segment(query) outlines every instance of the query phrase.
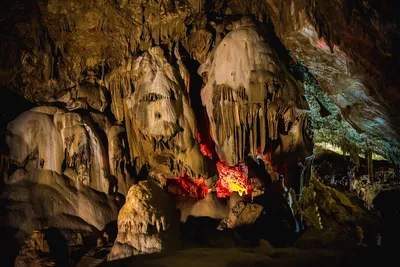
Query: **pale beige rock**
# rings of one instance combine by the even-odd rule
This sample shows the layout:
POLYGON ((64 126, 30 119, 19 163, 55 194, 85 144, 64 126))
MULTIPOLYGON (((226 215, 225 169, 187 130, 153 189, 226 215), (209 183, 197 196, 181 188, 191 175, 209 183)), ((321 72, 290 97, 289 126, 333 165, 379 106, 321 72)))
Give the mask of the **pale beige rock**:
MULTIPOLYGON (((45 169, 57 172, 99 191, 107 193, 118 192, 125 194, 132 183, 132 179, 127 169, 129 154, 124 126, 114 125, 103 115, 91 113, 91 116, 85 116, 59 108, 47 106, 40 106, 27 111, 8 124, 8 129, 11 134, 7 136, 6 140, 10 150, 10 156, 19 166, 27 171, 35 169, 45 169), (101 137, 101 130, 106 134, 108 147, 106 147, 101 137), (100 125, 100 129, 94 125, 100 125)), ((24 179, 20 170, 18 174, 13 175, 16 180, 24 179)))
MULTIPOLYGON (((2 218, 0 225, 3 229, 18 229, 21 234, 15 237, 17 243, 23 242, 27 233, 31 233, 35 229, 42 229, 48 227, 56 228, 71 232, 78 232, 85 236, 91 233, 102 230, 106 225, 117 218, 118 211, 118 207, 113 198, 83 185, 78 182, 62 176, 53 171, 47 170, 35 169, 26 174, 23 179, 6 185, 0 196, 1 201, 8 202, 2 213, 2 218)), ((69 243, 76 243, 77 238, 75 234, 70 236, 75 240, 68 240, 69 243)))
POLYGON ((10 149, 10 157, 14 160, 22 165, 26 165, 24 161, 31 159, 35 160, 35 167, 39 168, 40 164, 40 160, 44 160, 43 168, 55 171, 61 174, 61 167, 63 159, 63 141, 56 126, 53 122, 53 116, 36 109, 36 111, 27 111, 18 116, 15 120, 9 123, 7 129, 11 134, 6 137, 7 144, 10 149))
MULTIPOLYGON (((281 119, 285 122, 286 130, 290 130, 288 124, 296 122, 298 109, 304 109, 309 108, 302 98, 303 90, 291 76, 279 59, 277 54, 265 38, 262 30, 246 16, 239 21, 232 24, 232 29, 214 49, 197 71, 203 77, 206 84, 201 92, 202 103, 206 108, 210 123, 211 137, 215 143, 215 147, 220 159, 225 161, 230 166, 236 165, 248 155, 256 158, 259 148, 263 153, 268 139, 274 140, 279 138, 278 123, 281 119)), ((292 143, 284 141, 283 147, 288 146, 292 143)), ((301 124, 300 129, 296 128, 301 134, 303 125, 301 124)))
POLYGON ((208 217, 219 220, 223 219, 228 213, 229 209, 228 205, 224 199, 220 199, 213 193, 209 193, 202 199, 195 202, 191 208, 190 212, 188 216, 199 217, 208 217))
POLYGON ((146 254, 169 250, 177 248, 179 237, 179 215, 175 209, 175 205, 167 193, 154 181, 150 180, 146 181, 142 181, 131 187, 128 193, 125 204, 120 211, 118 218, 118 234, 108 259, 114 260, 140 254, 146 254))

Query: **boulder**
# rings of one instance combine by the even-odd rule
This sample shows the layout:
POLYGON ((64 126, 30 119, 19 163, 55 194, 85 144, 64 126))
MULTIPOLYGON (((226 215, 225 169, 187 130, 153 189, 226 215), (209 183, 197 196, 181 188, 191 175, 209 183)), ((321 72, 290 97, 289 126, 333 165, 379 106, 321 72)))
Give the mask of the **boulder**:
POLYGON ((218 227, 221 230, 225 228, 229 228, 233 229, 241 226, 254 224, 259 217, 263 209, 263 206, 256 204, 239 201, 230 211, 227 217, 223 219, 218 227))

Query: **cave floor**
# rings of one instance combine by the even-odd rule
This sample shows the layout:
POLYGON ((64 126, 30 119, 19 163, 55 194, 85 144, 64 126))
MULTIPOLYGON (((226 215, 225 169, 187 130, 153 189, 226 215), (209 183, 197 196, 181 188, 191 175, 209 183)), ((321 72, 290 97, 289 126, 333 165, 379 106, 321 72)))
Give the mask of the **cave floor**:
MULTIPOLYGON (((231 248, 198 248, 183 250, 167 253, 162 253, 136 256, 124 259, 108 262, 104 261, 99 265, 112 267, 119 266, 140 266, 171 267, 183 266, 198 267, 243 266, 372 266, 376 265, 385 266, 384 262, 390 262, 388 257, 382 255, 382 251, 363 249, 359 249, 347 251, 337 251, 339 250, 312 248, 313 249, 285 248, 266 248, 261 247, 253 249, 231 248)), ((91 265, 87 258, 84 266, 96 266, 99 261, 93 262, 91 265)))

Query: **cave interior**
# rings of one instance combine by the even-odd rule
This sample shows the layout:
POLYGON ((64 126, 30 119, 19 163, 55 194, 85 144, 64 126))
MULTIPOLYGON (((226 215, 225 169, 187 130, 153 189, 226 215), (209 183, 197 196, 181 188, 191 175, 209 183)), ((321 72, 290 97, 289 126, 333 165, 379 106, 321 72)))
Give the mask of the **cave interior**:
POLYGON ((86 0, 1 0, 0 18, 0 214, 1 266, 341 266, 381 265, 395 256, 400 236, 400 102, 399 50, 395 48, 400 38, 397 0, 86 0))

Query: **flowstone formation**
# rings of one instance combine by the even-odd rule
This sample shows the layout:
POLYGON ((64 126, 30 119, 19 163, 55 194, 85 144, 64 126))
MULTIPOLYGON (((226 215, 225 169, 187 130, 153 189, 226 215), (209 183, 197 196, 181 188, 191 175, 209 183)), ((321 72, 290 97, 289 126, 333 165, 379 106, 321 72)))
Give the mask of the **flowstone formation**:
MULTIPOLYGON (((120 203, 116 202, 114 198, 94 190, 82 184, 78 181, 72 180, 53 171, 41 169, 33 169, 28 172, 22 169, 19 169, 14 172, 5 188, 3 188, 0 197, 0 203, 2 204, 1 221, 0 226, 2 239, 10 241, 4 249, 9 252, 8 256, 3 261, 7 265, 12 261, 24 241, 32 231, 48 227, 57 229, 63 237, 69 246, 77 245, 76 238, 77 233, 86 238, 96 234, 105 228, 107 224, 117 219, 118 211, 120 203)), ((29 256, 26 261, 31 261, 29 256)))
POLYGON ((298 148, 297 146, 307 145, 303 135, 305 110, 308 106, 303 98, 303 90, 284 68, 276 53, 270 46, 252 20, 243 18, 236 27, 221 42, 213 51, 205 63, 200 67, 199 72, 206 79, 206 84, 202 91, 202 103, 206 107, 208 116, 210 120, 210 129, 211 135, 216 145, 216 150, 221 160, 232 166, 237 164, 248 155, 256 159, 259 151, 263 154, 271 145, 267 144, 268 140, 274 141, 280 138, 280 133, 287 133, 294 141, 282 142, 280 149, 283 153, 294 152, 301 149, 306 150, 310 147, 298 148), (291 133, 290 129, 296 124, 300 124, 296 132, 291 133), (278 130, 278 124, 282 120, 284 124, 283 131, 278 130), (296 138, 297 133, 301 138, 296 138))
POLYGON ((136 161, 136 167, 141 168, 143 163, 148 163, 169 178, 180 176, 185 173, 194 178, 204 177, 208 176, 206 161, 196 140, 196 120, 193 112, 188 102, 188 92, 184 82, 188 77, 181 75, 187 71, 182 64, 179 71, 171 66, 164 56, 163 50, 159 47, 154 47, 132 62, 131 71, 133 78, 134 91, 125 98, 124 109, 131 158, 136 161))
MULTIPOLYGON (((228 196, 234 191, 247 195, 251 193, 245 160, 249 157, 254 161, 262 160, 273 177, 277 171, 287 176, 288 169, 296 168, 298 160, 311 155, 313 147, 311 130, 308 118, 308 105, 304 98, 304 91, 288 71, 266 38, 266 33, 264 28, 248 17, 244 17, 238 21, 232 23, 232 29, 217 45, 198 69, 198 73, 202 76, 205 84, 201 92, 202 103, 206 109, 210 127, 210 135, 215 144, 215 149, 220 161, 217 165, 219 179, 217 191, 219 196, 228 196)), ((297 186, 287 180, 287 185, 297 186)))
MULTIPOLYGON (((108 122, 104 115, 89 116, 91 114, 83 115, 52 106, 40 106, 25 112, 8 125, 8 131, 7 142, 10 148, 10 157, 19 167, 28 171, 32 169, 45 169, 57 172, 99 191, 107 193, 114 192, 118 184, 115 177, 110 176, 110 163, 113 167, 113 172, 115 175, 117 165, 128 161, 122 155, 125 151, 115 143, 119 143, 118 135, 114 134, 109 121, 101 130, 109 138, 110 150, 106 147, 95 124, 98 119, 108 122), (111 156, 110 161, 107 156, 111 156)), ((119 183, 121 188, 126 187, 123 183, 129 183, 129 177, 119 183)))

